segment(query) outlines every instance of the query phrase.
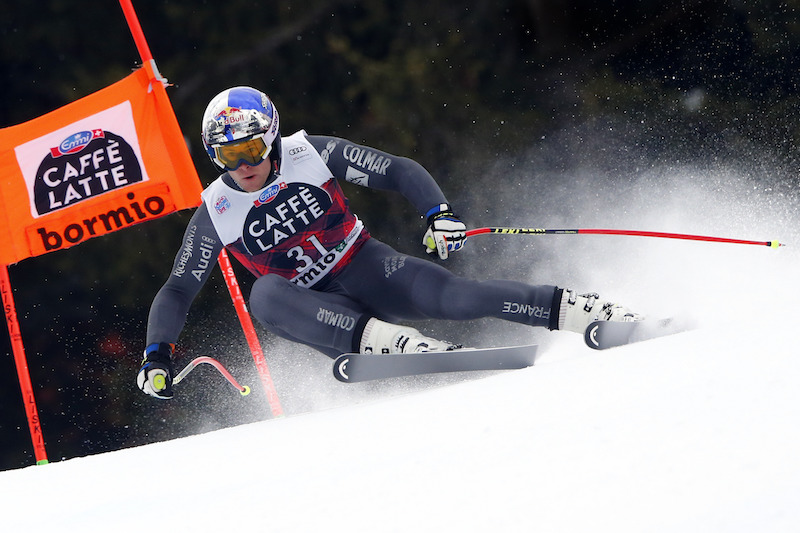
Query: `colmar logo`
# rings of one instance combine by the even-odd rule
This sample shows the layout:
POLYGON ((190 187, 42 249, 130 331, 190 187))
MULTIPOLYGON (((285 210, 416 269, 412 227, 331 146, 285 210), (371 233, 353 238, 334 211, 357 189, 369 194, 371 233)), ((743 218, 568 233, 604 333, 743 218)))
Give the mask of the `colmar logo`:
POLYGON ((358 146, 347 144, 343 149, 342 153, 345 159, 351 162, 357 166, 371 172, 378 174, 385 175, 388 168, 392 164, 392 159, 358 146))

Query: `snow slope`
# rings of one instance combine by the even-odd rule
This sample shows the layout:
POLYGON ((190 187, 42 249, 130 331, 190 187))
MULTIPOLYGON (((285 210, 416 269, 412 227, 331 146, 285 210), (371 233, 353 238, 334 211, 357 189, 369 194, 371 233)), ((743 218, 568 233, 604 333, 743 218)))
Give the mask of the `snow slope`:
MULTIPOLYGON (((800 363, 796 353, 800 260, 796 204, 781 196, 750 194, 747 185, 730 199, 730 187, 673 190, 674 183, 662 180, 661 204, 637 203, 638 188, 594 207, 622 212, 618 227, 691 232, 757 239, 781 238, 792 246, 776 250, 760 247, 610 238, 573 237, 535 241, 539 256, 558 255, 551 272, 521 273, 530 280, 571 278, 583 288, 602 290, 653 314, 678 312, 699 318, 698 330, 602 353, 590 351, 575 334, 499 328, 506 341, 532 337, 543 346, 535 367, 526 370, 463 376, 419 386, 409 377, 408 388, 377 390, 369 384, 343 385, 320 372, 319 382, 297 392, 311 397, 324 381, 327 396, 340 398, 312 412, 147 446, 0 473, 0 514, 3 531, 91 532, 96 531, 441 531, 800 532, 800 363)), ((470 254, 489 254, 496 241, 474 240, 470 254)), ((504 248, 531 246, 510 239, 504 248)), ((576 206, 571 216, 592 218, 576 206)), ((486 333, 488 344, 503 341, 486 333)))
POLYGON ((560 339, 534 368, 350 407, 249 425, 144 447, 0 473, 4 530, 13 531, 34 523, 36 531, 209 531, 254 529, 261 531, 477 531, 771 531, 796 531, 800 520, 800 455, 800 394, 797 386, 800 364, 791 347, 790 329, 779 335, 743 334, 735 323, 598 355, 579 348, 573 339, 560 339))

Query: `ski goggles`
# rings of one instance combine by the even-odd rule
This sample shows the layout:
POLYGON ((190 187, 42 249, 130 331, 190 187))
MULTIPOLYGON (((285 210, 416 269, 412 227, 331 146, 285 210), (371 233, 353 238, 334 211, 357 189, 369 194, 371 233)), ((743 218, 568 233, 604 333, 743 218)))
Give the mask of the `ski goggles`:
POLYGON ((213 147, 215 159, 218 164, 227 170, 235 170, 243 163, 253 166, 260 164, 267 156, 271 150, 271 145, 267 145, 264 140, 263 135, 249 140, 220 145, 213 147))

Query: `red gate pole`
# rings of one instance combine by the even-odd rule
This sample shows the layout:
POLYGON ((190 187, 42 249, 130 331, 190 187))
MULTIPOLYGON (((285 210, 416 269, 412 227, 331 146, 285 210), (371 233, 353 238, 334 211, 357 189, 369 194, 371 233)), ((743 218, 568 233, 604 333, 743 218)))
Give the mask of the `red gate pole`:
POLYGON ((3 305, 19 381, 37 465, 42 465, 48 463, 42 430, 34 395, 26 357, 20 331, 7 265, 3 265, 0 269, 0 292, 2 296, 3 305))
POLYGON ((131 0, 120 0, 120 4, 123 10, 126 20, 131 32, 138 51, 143 62, 153 61, 153 57, 146 40, 139 21, 132 4, 131 0))
POLYGON ((226 251, 222 249, 219 258, 219 263, 235 308, 264 388, 271 411, 274 417, 283 416, 283 410, 258 338, 252 320, 248 311, 231 263, 226 251))

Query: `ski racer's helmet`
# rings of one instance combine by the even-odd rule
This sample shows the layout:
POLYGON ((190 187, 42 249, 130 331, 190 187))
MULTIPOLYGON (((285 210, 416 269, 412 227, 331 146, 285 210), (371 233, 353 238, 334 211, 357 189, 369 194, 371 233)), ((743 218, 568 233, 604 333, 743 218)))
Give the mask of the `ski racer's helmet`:
POLYGON ((267 95, 251 87, 241 86, 228 89, 220 93, 210 101, 203 116, 202 131, 202 138, 204 146, 213 163, 223 170, 234 170, 244 163, 254 166, 261 163, 269 154, 273 153, 273 161, 278 164, 281 156, 281 142, 278 111, 267 95))

